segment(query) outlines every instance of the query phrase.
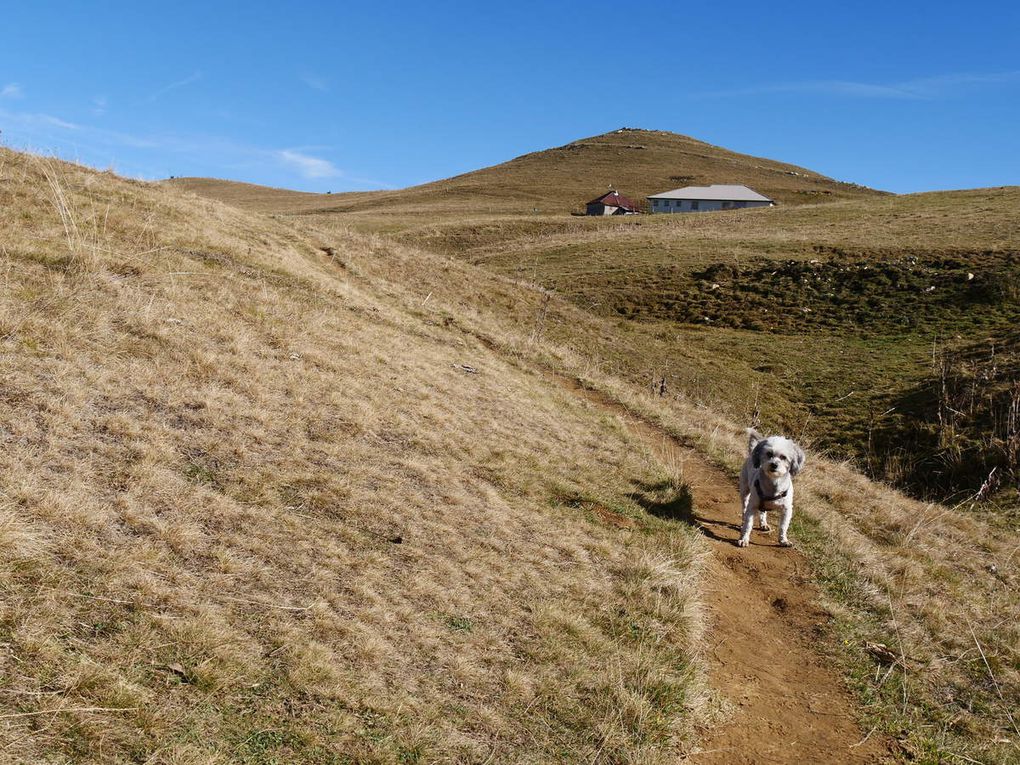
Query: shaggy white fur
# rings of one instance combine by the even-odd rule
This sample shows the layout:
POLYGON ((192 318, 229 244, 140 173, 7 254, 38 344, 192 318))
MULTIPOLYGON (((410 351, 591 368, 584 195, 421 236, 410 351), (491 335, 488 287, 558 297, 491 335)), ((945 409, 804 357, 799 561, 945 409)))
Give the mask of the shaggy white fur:
POLYGON ((741 547, 749 546, 755 513, 759 515, 760 529, 766 532, 771 531, 767 519, 767 511, 781 509, 783 513, 780 525, 779 544, 783 546, 792 546, 787 535, 793 512, 793 479, 804 466, 806 457, 802 448, 792 440, 781 436, 772 436, 765 438, 753 429, 748 429, 749 442, 747 458, 740 473, 739 488, 743 512, 741 534, 737 544, 741 547))

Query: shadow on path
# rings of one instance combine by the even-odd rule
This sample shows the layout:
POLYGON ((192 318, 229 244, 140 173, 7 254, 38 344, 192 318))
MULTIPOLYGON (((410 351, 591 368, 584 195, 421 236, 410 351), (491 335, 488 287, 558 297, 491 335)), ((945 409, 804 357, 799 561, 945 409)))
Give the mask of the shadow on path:
POLYGON ((732 543, 735 538, 732 534, 723 536, 719 530, 724 529, 739 533, 740 525, 736 523, 728 523, 695 514, 692 488, 685 482, 677 489, 670 480, 653 484, 641 483, 637 485, 638 490, 627 495, 650 514, 662 519, 683 522, 695 527, 706 536, 717 541, 732 543))

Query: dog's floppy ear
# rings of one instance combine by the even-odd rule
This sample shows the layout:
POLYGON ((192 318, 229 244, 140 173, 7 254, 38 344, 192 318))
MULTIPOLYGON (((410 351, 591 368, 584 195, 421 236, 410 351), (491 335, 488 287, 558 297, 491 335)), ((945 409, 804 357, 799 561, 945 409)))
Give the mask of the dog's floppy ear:
POLYGON ((763 440, 763 436, 754 428, 747 428, 746 432, 748 436, 748 448, 749 452, 754 449, 759 442, 763 440))
POLYGON ((794 457, 791 463, 790 472, 792 476, 796 476, 804 467, 806 460, 806 456, 804 450, 797 444, 793 443, 794 457))
POLYGON ((768 445, 768 439, 763 439, 756 443, 751 453, 752 462, 755 469, 759 469, 764 456, 764 452, 768 445))

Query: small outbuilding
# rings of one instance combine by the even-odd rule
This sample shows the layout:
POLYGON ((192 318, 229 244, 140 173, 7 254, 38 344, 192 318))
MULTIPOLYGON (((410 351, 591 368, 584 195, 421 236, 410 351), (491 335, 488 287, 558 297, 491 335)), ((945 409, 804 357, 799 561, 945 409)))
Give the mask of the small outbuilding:
POLYGON ((727 184, 715 184, 708 186, 689 186, 654 195, 648 197, 650 213, 665 213, 698 212, 756 207, 770 207, 776 205, 773 200, 743 185, 727 184))
POLYGON ((587 203, 586 210, 587 215, 618 215, 639 214, 640 210, 634 201, 620 194, 616 190, 612 190, 598 198, 587 203))

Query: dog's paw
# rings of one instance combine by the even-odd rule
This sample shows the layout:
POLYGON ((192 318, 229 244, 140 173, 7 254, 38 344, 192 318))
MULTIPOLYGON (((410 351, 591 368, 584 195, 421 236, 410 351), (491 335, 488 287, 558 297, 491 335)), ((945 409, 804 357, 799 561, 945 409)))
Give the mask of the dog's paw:
POLYGON ((770 533, 771 531, 771 526, 766 523, 764 523, 759 526, 759 530, 764 533, 770 533))
POLYGON ((736 543, 738 547, 743 548, 749 546, 750 541, 749 538, 745 538, 741 537, 743 538, 738 539, 736 543))
POLYGON ((779 546, 789 548, 794 546, 792 542, 787 539, 781 539, 779 542, 779 546))

